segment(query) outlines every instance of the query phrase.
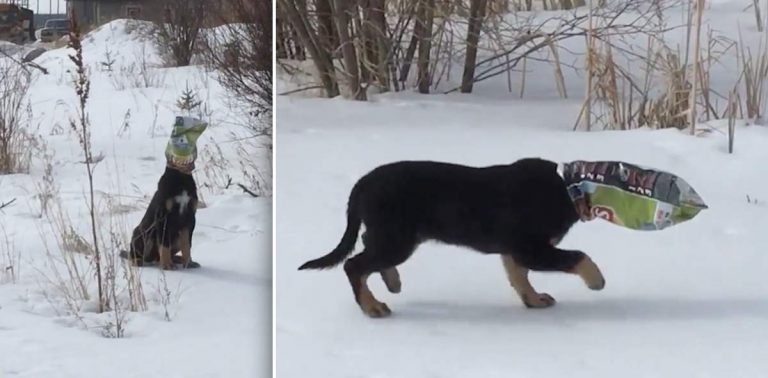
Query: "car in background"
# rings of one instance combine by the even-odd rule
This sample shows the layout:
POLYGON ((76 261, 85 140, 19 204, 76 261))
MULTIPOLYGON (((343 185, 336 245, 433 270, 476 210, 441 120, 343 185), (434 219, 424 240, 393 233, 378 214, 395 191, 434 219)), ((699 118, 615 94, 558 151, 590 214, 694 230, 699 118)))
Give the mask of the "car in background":
POLYGON ((70 21, 67 19, 51 19, 46 21, 44 27, 39 30, 39 41, 44 42, 53 42, 58 40, 69 33, 70 27, 70 21))

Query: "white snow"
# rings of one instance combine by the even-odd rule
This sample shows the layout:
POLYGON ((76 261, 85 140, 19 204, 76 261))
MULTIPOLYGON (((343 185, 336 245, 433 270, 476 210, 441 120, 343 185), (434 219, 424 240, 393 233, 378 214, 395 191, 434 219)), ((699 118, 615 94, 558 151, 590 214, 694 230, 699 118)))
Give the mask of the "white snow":
MULTIPOLYGON (((66 275, 60 264, 51 264, 46 255, 46 247, 56 256, 60 255, 52 225, 41 213, 36 187, 44 180, 44 161, 39 151, 28 174, 0 176, 0 203, 16 198, 13 204, 0 211, 0 262, 20 273, 16 283, 0 273, 0 377, 244 377, 267 376, 271 362, 271 234, 272 207, 268 184, 264 198, 251 198, 233 184, 225 190, 226 176, 232 176, 233 183, 244 182, 241 154, 248 155, 269 181, 271 169, 267 152, 238 125, 240 113, 228 107, 228 93, 216 83, 215 74, 200 67, 162 68, 151 43, 138 37, 135 23, 116 20, 84 38, 84 56, 91 73, 91 95, 88 106, 94 155, 105 157, 95 168, 96 201, 104 238, 109 238, 109 223, 114 223, 124 243, 143 214, 165 167, 164 151, 177 110, 176 101, 186 88, 195 90, 207 109, 203 116, 211 125, 198 142, 199 155, 195 175, 205 207, 198 210, 192 250, 193 259, 203 266, 199 269, 166 272, 164 285, 159 269, 152 267, 138 269, 149 309, 145 312, 128 312, 124 339, 103 338, 102 329, 111 319, 109 314, 95 314, 95 302, 84 302, 78 320, 63 303, 63 296, 51 282, 56 271, 66 275), (107 49, 114 61, 111 73, 106 71, 107 49), (165 321, 164 297, 171 320, 165 321)), ((77 135, 70 128, 70 119, 76 116, 76 98, 72 83, 73 66, 67 49, 51 50, 34 61, 51 71, 49 75, 36 74, 29 101, 32 111, 30 131, 40 135, 53 159, 53 174, 59 189, 59 201, 79 234, 90 237, 87 210, 87 176, 77 135)), ((96 294, 92 270, 87 271, 91 296, 96 294)), ((83 257, 76 255, 84 268, 88 266, 83 257)))
MULTIPOLYGON (((581 105, 580 95, 568 100, 558 99, 548 66, 537 70, 545 74, 529 77, 526 99, 507 92, 505 77, 478 84, 473 95, 424 96, 411 93, 377 95, 368 103, 280 96, 277 103, 276 292, 277 376, 282 377, 378 377, 762 377, 768 367, 768 285, 764 284, 768 259, 764 238, 768 223, 766 165, 768 129, 741 121, 736 129, 735 154, 727 154, 727 132, 723 122, 700 123, 704 132, 695 137, 677 130, 643 130, 587 133, 571 131, 581 105), (399 267, 404 289, 398 294, 389 294, 377 274, 368 280, 375 295, 394 311, 390 319, 369 319, 359 310, 342 267, 327 271, 296 271, 301 263, 328 253, 342 237, 349 191, 358 178, 380 164, 401 160, 436 160, 479 166, 507 163, 525 157, 540 157, 557 161, 590 160, 619 160, 670 171, 686 179, 711 207, 692 220, 659 232, 635 232, 600 220, 577 224, 563 241, 562 247, 582 250, 590 254, 606 275, 607 287, 598 292, 588 290, 578 277, 564 274, 531 273, 534 287, 555 297, 558 303, 550 309, 525 309, 508 284, 499 257, 478 254, 467 249, 431 243, 422 245, 410 260, 399 267)), ((755 40, 760 34, 744 25, 754 25, 752 12, 742 12, 743 3, 714 3, 705 16, 714 29, 735 35, 739 23, 746 40, 755 40)), ((712 79, 732 86, 737 74, 733 66, 719 69, 712 79)), ((570 93, 584 93, 577 79, 568 80, 570 93)))

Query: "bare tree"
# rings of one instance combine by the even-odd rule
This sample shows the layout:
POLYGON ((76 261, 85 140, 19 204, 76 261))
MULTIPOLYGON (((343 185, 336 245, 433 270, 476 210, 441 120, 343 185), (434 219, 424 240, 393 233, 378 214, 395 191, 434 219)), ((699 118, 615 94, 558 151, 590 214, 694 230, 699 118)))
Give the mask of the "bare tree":
POLYGON ((158 44, 171 57, 173 65, 178 67, 189 66, 196 51, 199 36, 205 22, 206 8, 206 0, 162 0, 163 12, 162 19, 157 21, 156 35, 158 44))

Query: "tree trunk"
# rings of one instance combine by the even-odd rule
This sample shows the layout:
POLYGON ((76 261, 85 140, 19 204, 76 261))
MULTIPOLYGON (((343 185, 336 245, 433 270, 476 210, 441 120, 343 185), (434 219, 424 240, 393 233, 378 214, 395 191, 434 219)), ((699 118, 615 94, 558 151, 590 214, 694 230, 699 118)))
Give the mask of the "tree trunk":
POLYGON ((350 88, 354 99, 364 101, 367 99, 366 93, 361 86, 356 49, 352 41, 350 34, 350 15, 353 5, 350 0, 334 0, 335 8, 335 18, 338 35, 350 88))
POLYGON ((353 33, 352 40, 357 40, 356 49, 356 56, 358 60, 360 83, 371 83, 373 74, 370 67, 375 64, 376 58, 372 56, 372 44, 375 37, 370 22, 370 9, 369 0, 351 0, 353 7, 362 10, 362 17, 358 11, 350 12, 350 16, 353 27, 353 33))
POLYGON ((461 93, 471 93, 473 88, 478 46, 481 31, 481 27, 483 23, 487 4, 487 0, 471 0, 467 40, 467 48, 466 57, 462 79, 461 93))
POLYGON ((403 65, 401 69, 399 81, 400 81, 404 87, 409 75, 410 69, 418 44, 418 38, 416 34, 416 28, 418 28, 418 22, 414 28, 414 33, 408 46, 405 57, 403 61, 403 65))
POLYGON ((337 97, 340 93, 331 57, 328 51, 319 47, 316 41, 307 26, 309 24, 306 12, 300 12, 293 0, 279 0, 279 4, 293 27, 301 43, 309 52, 311 56, 319 75, 328 98, 337 97))
POLYGON ((338 46, 338 39, 337 39, 333 21, 333 15, 331 3, 332 0, 316 0, 316 9, 318 22, 317 31, 321 47, 329 51, 334 51, 338 46))
POLYGON ((284 22, 281 17, 277 17, 275 25, 276 33, 276 38, 275 36, 276 44, 276 59, 292 59, 293 57, 289 55, 288 50, 286 43, 286 39, 284 29, 284 22))
POLYGON ((419 52, 417 64, 418 74, 418 82, 417 84, 419 93, 426 94, 430 93, 430 87, 431 83, 429 69, 433 23, 434 0, 420 0, 418 6, 416 23, 414 31, 418 40, 418 48, 419 52))
POLYGON ((367 50, 369 55, 369 62, 375 66, 375 71, 373 74, 376 80, 383 90, 387 91, 390 89, 389 84, 389 61, 390 61, 386 17, 384 0, 368 0, 368 7, 366 11, 366 16, 365 25, 367 26, 368 36, 367 50))

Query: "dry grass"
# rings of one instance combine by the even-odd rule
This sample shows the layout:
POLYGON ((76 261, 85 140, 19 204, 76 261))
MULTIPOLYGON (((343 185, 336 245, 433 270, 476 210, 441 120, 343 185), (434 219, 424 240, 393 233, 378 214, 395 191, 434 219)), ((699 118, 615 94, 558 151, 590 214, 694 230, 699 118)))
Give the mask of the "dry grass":
POLYGON ((156 301, 160 304, 163 309, 163 319, 169 322, 173 320, 177 314, 180 298, 184 291, 182 287, 182 283, 180 280, 174 291, 170 290, 165 272, 161 270, 160 274, 158 276, 158 282, 155 289, 156 301))
POLYGON ((98 223, 104 226, 98 230, 97 240, 104 244, 99 247, 102 252, 102 268, 103 308, 91 310, 89 306, 92 302, 93 278, 95 271, 95 249, 69 215, 59 196, 55 196, 51 202, 46 213, 46 222, 50 228, 50 232, 40 231, 40 235, 45 247, 48 262, 46 270, 40 272, 46 287, 54 291, 45 295, 60 313, 73 316, 86 328, 98 330, 104 337, 117 338, 125 336, 128 313, 146 311, 148 307, 139 270, 131 264, 119 258, 119 251, 127 248, 126 241, 130 239, 125 217, 124 205, 110 197, 105 201, 100 201, 104 206, 97 209, 98 223), (52 249, 47 243, 52 235, 56 241, 56 246, 52 249), (100 313, 96 318, 84 314, 93 311, 100 313))
POLYGON ((59 195, 59 188, 55 180, 53 169, 53 154, 50 153, 45 142, 41 142, 40 147, 40 152, 37 156, 41 156, 41 161, 43 165, 43 176, 41 180, 35 183, 35 187, 37 192, 36 196, 39 202, 40 213, 38 217, 42 217, 48 214, 51 202, 59 195))
POLYGON ((37 228, 47 256, 47 270, 38 270, 47 288, 53 288, 55 295, 45 295, 58 311, 62 311, 66 314, 77 316, 81 313, 84 303, 91 299, 88 287, 91 274, 90 264, 87 259, 83 258, 83 254, 73 251, 81 245, 78 241, 83 240, 75 230, 58 197, 53 202, 46 213, 46 217, 50 230, 37 228), (49 237, 52 233, 56 239, 56 248, 52 248, 49 243, 49 237), (63 305, 59 304, 59 299, 63 301, 63 305))
POLYGON ((124 241, 129 239, 122 212, 110 207, 115 204, 109 200, 97 202, 95 197, 93 169, 104 157, 92 156, 87 108, 90 91, 90 77, 83 61, 79 35, 73 13, 71 17, 73 26, 69 46, 76 52, 69 57, 75 65, 74 87, 79 100, 76 119, 71 120, 72 130, 77 132, 84 157, 82 161, 86 168, 88 189, 85 194, 86 202, 87 221, 83 223, 74 223, 60 197, 52 170, 52 156, 45 154, 45 172, 42 182, 37 185, 41 203, 41 215, 44 215, 56 241, 56 248, 49 248, 49 233, 39 231, 45 247, 48 264, 47 269, 41 272, 46 286, 55 290, 55 295, 46 292, 46 297, 57 309, 75 317, 87 328, 97 328, 104 337, 124 338, 128 311, 146 311, 147 306, 140 277, 136 269, 119 258, 119 251, 127 246, 124 241), (95 305, 91 306, 94 275, 96 296, 95 305), (79 228, 87 224, 89 232, 83 233, 79 228), (90 310, 97 313, 96 317, 84 315, 90 310), (105 202, 108 208, 103 208, 105 202))
POLYGON ((752 50, 744 45, 740 37, 740 46, 737 57, 741 73, 737 82, 736 86, 743 86, 744 102, 744 107, 746 110, 746 117, 750 119, 757 119, 763 117, 763 105, 765 100, 766 78, 768 75, 768 49, 765 43, 761 43, 758 48, 753 54, 752 50))
POLYGON ((128 65, 120 65, 116 60, 112 58, 110 50, 106 50, 103 61, 101 63, 102 71, 108 72, 112 86, 115 90, 120 91, 130 89, 153 88, 162 88, 166 80, 166 73, 156 64, 154 64, 147 59, 151 55, 146 50, 146 46, 142 44, 142 50, 135 53, 131 63, 128 65))
POLYGON ((5 227, 0 226, 0 232, 3 232, 0 236, 0 284, 11 283, 16 283, 18 280, 21 273, 21 252, 15 246, 13 241, 7 234, 5 227))
MULTIPOLYGON (((768 50, 763 42, 754 54, 742 41, 737 42, 715 35, 710 29, 700 41, 702 48, 692 53, 666 45, 663 40, 649 38, 644 54, 638 54, 642 59, 629 60, 627 50, 616 51, 611 44, 599 42, 596 46, 587 46, 591 53, 586 60, 587 71, 592 73, 588 81, 587 99, 574 128, 582 124, 604 129, 625 130, 643 127, 688 129, 695 134, 695 123, 704 120, 729 119, 733 129, 734 119, 741 118, 762 119, 765 96, 765 79, 768 74, 768 50), (734 77, 735 82, 733 89, 723 94, 711 87, 710 75, 713 68, 719 66, 723 58, 731 55, 736 52, 739 71, 734 77)), ((698 12, 693 12, 691 17, 697 17, 698 12)), ((695 33, 696 27, 690 30, 695 33)))

